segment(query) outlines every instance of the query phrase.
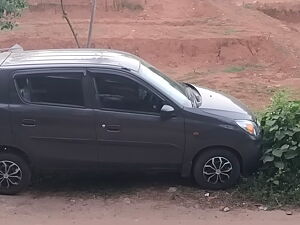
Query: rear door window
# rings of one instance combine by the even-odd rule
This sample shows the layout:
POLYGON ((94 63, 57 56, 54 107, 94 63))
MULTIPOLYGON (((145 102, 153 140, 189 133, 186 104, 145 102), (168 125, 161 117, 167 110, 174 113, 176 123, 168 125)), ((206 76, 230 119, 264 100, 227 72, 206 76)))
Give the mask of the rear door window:
POLYGON ((23 101, 31 103, 63 105, 80 106, 84 106, 84 99, 82 83, 82 73, 55 73, 53 74, 43 74, 25 75, 17 76, 15 79, 16 86, 19 94, 23 101))

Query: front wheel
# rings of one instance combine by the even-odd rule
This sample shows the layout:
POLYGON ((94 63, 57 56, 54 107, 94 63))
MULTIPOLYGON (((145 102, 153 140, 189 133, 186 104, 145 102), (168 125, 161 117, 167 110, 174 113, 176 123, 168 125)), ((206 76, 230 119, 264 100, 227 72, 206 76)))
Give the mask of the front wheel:
POLYGON ((1 153, 0 156, 0 194, 9 195, 17 194, 18 193, 25 189, 29 184, 31 179, 31 172, 27 162, 22 158, 17 155, 10 153, 1 153))
POLYGON ((204 188, 216 190, 221 189, 225 189, 233 186, 238 180, 240 176, 240 163, 236 155, 230 151, 221 148, 219 149, 214 149, 208 150, 199 155, 195 161, 193 172, 194 177, 197 184, 204 188))

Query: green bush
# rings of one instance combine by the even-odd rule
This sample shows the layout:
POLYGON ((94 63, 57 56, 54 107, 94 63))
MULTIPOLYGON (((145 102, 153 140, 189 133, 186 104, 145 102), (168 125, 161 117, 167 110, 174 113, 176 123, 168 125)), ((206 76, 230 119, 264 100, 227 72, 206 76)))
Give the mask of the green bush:
POLYGON ((294 204, 300 204, 300 101, 289 101, 289 95, 285 92, 281 91, 274 95, 271 106, 261 115, 261 124, 264 133, 263 144, 263 166, 255 177, 249 179, 242 186, 246 192, 257 199, 267 202, 271 204, 275 203, 280 205, 289 203, 294 204))
POLYGON ((26 0, 0 0, 0 30, 8 29, 10 30, 15 26, 15 22, 12 19, 20 15, 21 10, 25 8, 26 6, 26 0))
POLYGON ((291 175, 294 177, 300 175, 300 101, 288 101, 288 95, 284 92, 278 92, 273 98, 272 104, 262 116, 261 123, 264 133, 264 153, 262 158, 264 165, 264 172, 270 176, 268 180, 276 185, 280 185, 282 181, 286 180, 286 176, 291 175))

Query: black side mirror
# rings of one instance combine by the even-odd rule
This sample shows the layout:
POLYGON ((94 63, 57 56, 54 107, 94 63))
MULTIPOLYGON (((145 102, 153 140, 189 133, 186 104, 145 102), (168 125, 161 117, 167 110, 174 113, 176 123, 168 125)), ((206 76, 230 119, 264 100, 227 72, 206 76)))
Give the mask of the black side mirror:
POLYGON ((164 105, 161 109, 161 118, 164 119, 168 119, 175 116, 175 110, 172 106, 168 105, 164 105))

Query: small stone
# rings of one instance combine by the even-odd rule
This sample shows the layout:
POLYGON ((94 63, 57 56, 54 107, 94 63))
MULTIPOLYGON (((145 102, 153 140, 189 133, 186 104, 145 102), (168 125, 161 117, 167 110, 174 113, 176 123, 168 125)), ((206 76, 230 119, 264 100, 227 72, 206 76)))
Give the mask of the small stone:
POLYGON ((127 204, 131 204, 131 200, 128 198, 124 198, 124 202, 127 204))
POLYGON ((269 209, 267 207, 263 206, 259 206, 258 209, 260 210, 267 211, 269 209))
POLYGON ((224 207, 223 211, 225 212, 229 212, 230 210, 230 208, 228 207, 224 207))
POLYGON ((209 197, 210 195, 210 193, 205 193, 205 197, 209 197))
POLYGON ((76 203, 76 200, 72 199, 69 201, 72 203, 76 203))
POLYGON ((177 188, 175 187, 170 187, 167 192, 169 193, 173 193, 177 191, 177 188))
POLYGON ((291 211, 286 211, 286 215, 293 215, 293 212, 291 211))

